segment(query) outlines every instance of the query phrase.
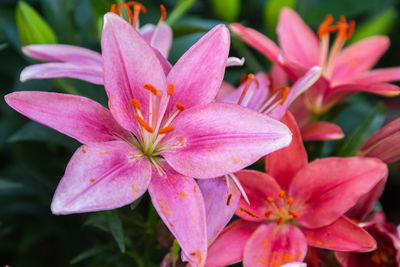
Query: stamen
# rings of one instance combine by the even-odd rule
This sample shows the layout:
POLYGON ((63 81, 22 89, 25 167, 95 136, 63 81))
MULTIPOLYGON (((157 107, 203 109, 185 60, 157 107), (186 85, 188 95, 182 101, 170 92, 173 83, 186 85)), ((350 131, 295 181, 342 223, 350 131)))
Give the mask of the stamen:
POLYGON ((298 218, 299 216, 299 214, 295 211, 293 210, 289 210, 289 214, 294 218, 298 218))
POLYGON ((168 95, 171 96, 173 95, 175 88, 173 84, 169 84, 168 87, 168 95))
POLYGON ((136 114, 135 118, 138 122, 144 129, 150 133, 153 133, 154 131, 154 129, 150 127, 150 125, 144 120, 139 116, 137 115, 136 114))
POLYGON ((288 86, 284 87, 283 90, 282 97, 280 101, 280 105, 284 105, 283 104, 287 98, 287 97, 289 93, 290 87, 288 86))
POLYGON ((165 21, 167 14, 165 6, 162 4, 160 6, 161 14, 160 22, 161 20, 161 22, 165 21))
POLYGON ((185 110, 185 106, 184 105, 180 103, 177 103, 175 104, 177 109, 180 111, 184 111, 185 110))
POLYGON ((281 225, 283 221, 283 218, 281 217, 279 217, 276 222, 277 225, 281 225))
POLYGON ((138 110, 142 107, 141 106, 140 102, 136 99, 132 98, 130 102, 131 106, 135 106, 138 110))
POLYGON ((144 89, 149 90, 152 94, 157 95, 158 93, 158 91, 153 85, 149 84, 144 84, 144 89))
POLYGON ((272 211, 268 210, 270 211, 266 211, 264 215, 265 215, 266 218, 270 218, 272 214, 272 211))
POLYGON ((249 210, 245 209, 241 207, 240 206, 240 211, 241 211, 247 214, 252 217, 257 218, 259 218, 256 214, 249 210))
POLYGON ((154 31, 150 44, 153 45, 154 42, 156 37, 161 24, 165 21, 167 13, 164 5, 161 4, 160 7, 161 12, 161 16, 154 31))
POLYGON ((288 205, 291 205, 293 202, 293 198, 291 197, 289 197, 286 202, 287 202, 288 205))
POLYGON ((255 78, 256 77, 252 74, 248 74, 246 83, 241 95, 239 99, 237 104, 240 105, 242 103, 243 99, 246 94, 249 87, 251 83, 255 78))
POLYGON ((110 12, 114 13, 118 15, 116 11, 116 4, 112 4, 110 10, 110 12))
POLYGON ((170 132, 174 130, 174 127, 172 125, 168 125, 170 126, 165 127, 161 129, 160 129, 158 133, 161 134, 165 134, 170 132))
POLYGON ((350 20, 347 31, 347 37, 346 35, 347 40, 349 40, 353 34, 355 29, 355 22, 353 19, 351 22, 350 20))
POLYGON ((230 205, 231 197, 232 199, 232 194, 229 194, 228 196, 226 205, 229 206, 230 205))
POLYGON ((330 14, 328 14, 325 18, 325 19, 320 25, 317 31, 317 34, 320 39, 324 34, 329 33, 331 32, 329 28, 330 28, 331 24, 332 24, 334 19, 332 15, 330 14))
POLYGON ((283 190, 282 189, 279 193, 279 197, 283 199, 285 196, 285 191, 283 190))
POLYGON ((267 198, 268 202, 273 203, 275 201, 273 197, 269 196, 267 198))
POLYGON ((133 7, 133 13, 132 24, 137 30, 139 27, 139 18, 140 12, 146 13, 147 11, 145 7, 140 3, 135 1, 130 1, 126 4, 130 7, 133 7))

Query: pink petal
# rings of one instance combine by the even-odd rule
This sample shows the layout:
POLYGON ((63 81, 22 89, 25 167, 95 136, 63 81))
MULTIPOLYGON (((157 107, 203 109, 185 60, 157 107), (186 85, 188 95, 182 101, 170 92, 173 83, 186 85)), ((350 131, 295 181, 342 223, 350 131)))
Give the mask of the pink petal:
POLYGON ((290 262, 292 263, 288 263, 281 266, 282 267, 307 267, 307 264, 303 262, 290 262))
POLYGON ((272 88, 279 88, 284 87, 289 85, 289 78, 285 71, 277 64, 274 64, 271 69, 270 72, 270 76, 271 80, 272 88))
POLYGON ((103 75, 102 66, 100 63, 98 66, 84 65, 80 65, 73 63, 63 63, 53 62, 51 63, 47 63, 31 65, 24 68, 20 75, 20 81, 23 82, 33 79, 65 78, 70 78, 83 80, 95 84, 103 85, 103 75))
POLYGON ((55 93, 28 91, 10 93, 5 97, 5 101, 14 109, 24 115, 36 121, 76 139, 82 143, 102 142, 120 139, 128 141, 132 141, 131 134, 118 125, 108 110, 96 102, 84 97, 74 95, 55 93))
POLYGON ((197 106, 182 112, 172 123, 175 129, 162 144, 171 148, 161 153, 174 169, 186 175, 198 178, 207 178, 220 176, 237 171, 253 163, 263 156, 288 145, 291 140, 291 134, 287 127, 281 123, 266 116, 238 105, 222 103, 214 103, 206 105, 197 106))
POLYGON ((330 224, 336 220, 345 212, 355 205, 360 197, 371 190, 382 178, 387 175, 387 166, 380 160, 373 158, 364 158, 358 157, 340 158, 332 157, 314 161, 299 171, 293 179, 289 190, 289 194, 294 200, 292 209, 299 213, 298 223, 303 226, 309 228, 318 228, 330 224))
POLYGON ((396 119, 386 125, 369 138, 360 149, 356 155, 371 157, 376 157, 388 163, 394 162, 400 159, 400 119, 396 119))
POLYGON ((187 177, 176 172, 167 163, 162 163, 162 167, 166 174, 162 175, 153 170, 153 176, 148 189, 154 206, 159 215, 171 232, 175 237, 180 245, 184 253, 189 256, 189 260, 193 266, 203 266, 206 259, 207 251, 206 217, 202 194, 194 179, 187 177))
POLYGON ((223 81, 219 90, 215 98, 216 101, 219 102, 227 96, 236 91, 236 88, 232 85, 224 81, 223 81))
POLYGON ((301 131, 302 137, 304 141, 316 141, 335 140, 340 139, 344 137, 344 134, 341 128, 337 125, 333 123, 324 121, 313 121, 315 122, 310 122, 301 127, 301 131))
POLYGON ((278 46, 271 40, 269 38, 253 29, 245 27, 237 23, 234 23, 229 26, 230 30, 236 34, 246 43, 274 62, 280 64, 278 60, 278 55, 280 54, 280 50, 278 46))
POLYGON ((375 69, 373 70, 361 73, 361 74, 351 82, 355 83, 361 83, 365 84, 372 83, 383 83, 395 81, 399 81, 400 79, 400 67, 391 67, 387 68, 375 69))
POLYGON ((309 28, 295 11, 289 8, 282 8, 280 13, 277 31, 279 43, 286 57, 290 60, 307 67, 311 67, 315 65, 319 65, 320 49, 319 41, 313 31, 309 28))
POLYGON ((139 151, 133 146, 121 141, 112 141, 110 142, 98 143, 82 146, 75 152, 68 165, 64 176, 58 186, 52 201, 51 207, 53 214, 65 214, 94 211, 114 209, 128 204, 132 202, 142 195, 146 190, 150 181, 151 175, 151 166, 148 160, 144 158, 138 157, 139 151))
POLYGON ((139 31, 143 38, 149 44, 154 48, 156 49, 166 58, 168 57, 173 37, 172 29, 171 28, 167 23, 163 22, 159 27, 157 34, 153 42, 154 43, 151 43, 156 26, 152 24, 146 24, 142 26, 139 30, 139 31))
POLYGON ((36 44, 34 45, 29 45, 22 48, 22 51, 28 56, 35 59, 43 61, 49 61, 62 62, 75 63, 78 65, 89 65, 101 67, 102 65, 102 59, 100 53, 82 47, 70 45, 60 44, 45 45, 41 44, 36 44))
POLYGON ((185 53, 172 68, 167 77, 168 84, 173 84, 175 87, 175 92, 171 97, 169 109, 166 114, 176 111, 175 103, 182 103, 187 109, 193 106, 210 103, 215 97, 220 87, 224 76, 225 66, 227 61, 230 43, 229 30, 222 24, 216 26, 206 34, 185 53))
POLYGON ((263 224, 257 228, 246 244, 243 259, 243 267, 277 267, 290 262, 297 261, 301 261, 305 258, 307 251, 307 244, 304 236, 298 227, 288 224, 279 226, 274 223, 267 224, 263 224))
POLYGON ((390 44, 389 38, 385 36, 374 36, 365 39, 347 47, 339 54, 334 63, 334 67, 332 75, 331 80, 337 84, 352 80, 358 75, 372 68, 387 49, 390 44))
POLYGON ((105 89, 109 98, 109 105, 112 112, 117 121, 126 129, 137 134, 137 122, 132 117, 136 114, 135 107, 130 104, 132 99, 137 99, 141 105, 141 111, 145 119, 148 119, 149 109, 149 96, 150 92, 142 88, 146 84, 151 84, 166 95, 166 81, 164 73, 159 60, 153 50, 133 27, 127 22, 116 14, 108 13, 104 17, 104 26, 102 36, 102 48, 105 89))
POLYGON ((211 244, 217 237, 228 223, 233 216, 238 205, 241 194, 239 192, 236 186, 232 182, 230 185, 230 190, 227 186, 227 180, 223 177, 218 178, 198 180, 198 184, 203 195, 206 212, 207 232, 207 236, 208 244, 211 244))
MULTIPOLYGON (((387 97, 393 97, 399 95, 400 91, 398 86, 392 84, 384 83, 374 83, 370 84, 370 83, 363 84, 359 83, 360 84, 342 84, 330 89, 328 95, 327 93, 325 102, 330 102, 335 98, 339 98, 334 100, 336 102, 344 98, 344 97, 336 97, 342 93, 349 93, 353 94, 359 92, 367 92, 387 97)), ((347 97, 349 96, 347 95, 344 96, 347 97)))
POLYGON ((236 215, 246 220, 251 221, 263 221, 266 219, 264 215, 266 211, 272 208, 267 200, 267 197, 272 197, 277 200, 279 200, 279 193, 281 189, 279 185, 274 178, 269 175, 265 173, 253 170, 241 170, 235 174, 240 182, 249 199, 250 205, 245 201, 243 197, 241 198, 239 203, 239 207, 236 212, 236 215))
POLYGON ((270 175, 275 178, 277 182, 283 189, 287 190, 293 178, 300 169, 307 165, 308 161, 307 156, 300 133, 300 131, 295 120, 293 116, 290 112, 287 112, 281 120, 284 124, 288 126, 293 135, 292 136, 292 141, 289 147, 281 149, 266 156, 266 172, 270 175))
POLYGON ((292 114, 295 118, 297 122, 300 129, 311 120, 311 115, 310 113, 304 104, 303 100, 300 98, 298 98, 294 100, 289 109, 292 114))
POLYGON ((328 249, 332 250, 345 251, 352 251, 365 252, 370 251, 376 248, 376 243, 373 237, 360 227, 355 224, 345 217, 341 216, 335 221, 331 224, 320 228, 315 229, 311 229, 301 228, 306 238, 308 245, 316 247, 328 249))
POLYGON ((259 225, 258 223, 250 222, 243 220, 237 220, 224 229, 218 238, 213 242, 208 251, 208 255, 205 267, 222 267, 233 264, 239 262, 243 259, 243 253, 245 245, 248 240, 253 233, 259 225))

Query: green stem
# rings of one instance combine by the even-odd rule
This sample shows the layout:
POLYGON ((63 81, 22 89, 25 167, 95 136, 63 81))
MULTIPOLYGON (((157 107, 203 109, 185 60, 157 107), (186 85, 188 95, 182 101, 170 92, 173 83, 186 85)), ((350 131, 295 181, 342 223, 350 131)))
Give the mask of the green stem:
POLYGON ((313 121, 318 121, 320 117, 320 115, 318 114, 312 113, 311 120, 311 121, 315 122, 313 121))
POLYGON ((53 79, 54 82, 57 87, 64 93, 77 95, 79 94, 77 90, 74 88, 66 84, 63 80, 59 79, 53 79))
POLYGON ((180 0, 182 1, 178 1, 178 3, 168 17, 169 18, 165 21, 170 25, 173 25, 191 6, 197 1, 195 0, 180 0))

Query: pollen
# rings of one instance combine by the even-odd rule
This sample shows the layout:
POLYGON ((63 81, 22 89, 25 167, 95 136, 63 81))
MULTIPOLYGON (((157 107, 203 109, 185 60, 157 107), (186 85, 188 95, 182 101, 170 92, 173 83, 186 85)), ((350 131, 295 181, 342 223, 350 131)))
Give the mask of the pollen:
POLYGON ((86 150, 85 149, 81 149, 82 154, 83 153, 86 153, 86 150))
POLYGON ((167 126, 159 130, 159 134, 165 134, 173 131, 174 129, 175 128, 171 125, 170 125, 168 126, 167 126))
POLYGON ((155 95, 157 95, 158 91, 153 85, 149 84, 144 84, 144 89, 148 90, 155 95))
POLYGON ((240 211, 241 211, 247 214, 252 217, 257 218, 259 218, 256 214, 249 210, 245 209, 241 207, 240 206, 240 211))
POLYGON ((144 129, 150 133, 153 133, 154 131, 155 130, 151 127, 150 126, 147 122, 140 117, 141 116, 136 115, 135 118, 138 122, 144 129))
POLYGON ((275 201, 273 197, 269 196, 267 198, 268 202, 273 203, 275 201))
POLYGON ((167 14, 165 6, 162 4, 160 5, 161 15, 160 22, 161 22, 165 21, 167 14))
POLYGON ((177 109, 180 111, 184 111, 185 110, 185 106, 184 105, 180 103, 177 103, 175 104, 177 109))
POLYGON ((279 197, 283 199, 285 196, 285 191, 283 190, 282 189, 279 193, 279 197))
POLYGON ((293 210, 289 210, 289 214, 294 218, 298 218, 299 216, 299 214, 295 211, 293 210))
POLYGON ((283 218, 281 217, 279 217, 276 222, 277 225, 281 225, 283 222, 283 218))
POLYGON ((93 179, 92 177, 90 180, 91 183, 94 183, 95 181, 94 177, 93 179))
POLYGON ((173 95, 175 88, 173 84, 169 84, 168 87, 168 95, 171 96, 173 95))
POLYGON ((232 194, 229 194, 228 196, 226 205, 229 206, 230 205, 231 197, 232 199, 232 194))
POLYGON ((134 106, 138 109, 142 108, 141 107, 141 106, 140 102, 136 99, 135 100, 134 98, 130 100, 131 107, 132 106, 134 106))
POLYGON ((287 98, 289 93, 290 87, 288 86, 284 87, 283 90, 282 97, 280 101, 280 105, 284 105, 283 104, 287 98))
POLYGON ((325 19, 320 25, 317 31, 317 34, 320 39, 324 34, 332 32, 336 30, 338 28, 330 25, 333 23, 334 19, 332 15, 330 14, 328 14, 325 18, 325 19))
POLYGON ((272 214, 272 211, 268 210, 270 211, 266 211, 264 215, 266 218, 270 218, 272 214))
POLYGON ((287 202, 288 205, 291 205, 293 202, 293 198, 291 197, 289 197, 286 202, 287 202))

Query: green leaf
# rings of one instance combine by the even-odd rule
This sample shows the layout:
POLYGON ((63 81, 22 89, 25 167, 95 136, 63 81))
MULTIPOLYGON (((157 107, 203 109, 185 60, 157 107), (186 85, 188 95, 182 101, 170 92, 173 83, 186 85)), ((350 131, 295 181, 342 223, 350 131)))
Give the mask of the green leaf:
POLYGON ((296 0, 270 0, 266 2, 264 9, 264 21, 270 30, 271 33, 275 33, 275 31, 277 24, 280 11, 282 7, 287 7, 294 8, 296 4, 296 0))
POLYGON ((383 34, 387 34, 391 30, 393 26, 397 16, 397 12, 395 8, 390 8, 383 11, 363 24, 360 27, 356 27, 356 30, 349 43, 353 43, 368 37, 375 35, 383 34))
POLYGON ((121 220, 116 210, 110 210, 104 212, 108 226, 122 253, 125 253, 125 246, 123 229, 121 220))
POLYGON ((22 184, 14 181, 7 180, 3 178, 0 178, 0 191, 10 190, 11 189, 19 188, 23 185, 22 184))
POLYGON ((212 4, 213 9, 218 18, 229 22, 233 22, 236 21, 240 13, 241 7, 241 0, 212 0, 211 4, 212 4))
POLYGON ((70 261, 70 264, 75 264, 84 260, 91 257, 101 253, 102 252, 111 248, 112 246, 108 244, 107 245, 97 246, 84 251, 78 255, 70 261))
POLYGON ((192 6, 196 1, 197 0, 180 0, 172 11, 168 17, 166 21, 168 24, 172 25, 192 6))
POLYGON ((342 157, 351 156, 355 155, 356 152, 367 139, 369 137, 380 128, 383 124, 386 116, 386 112, 384 104, 381 102, 375 106, 371 112, 362 122, 351 134, 346 140, 338 151, 337 155, 342 157))
POLYGON ((35 10, 24 1, 20 1, 17 6, 16 11, 16 22, 18 30, 22 45, 37 44, 52 44, 57 43, 57 39, 52 29, 35 10))
POLYGON ((6 48, 7 48, 8 44, 7 43, 3 43, 1 44, 0 45, 0 51, 6 48))

